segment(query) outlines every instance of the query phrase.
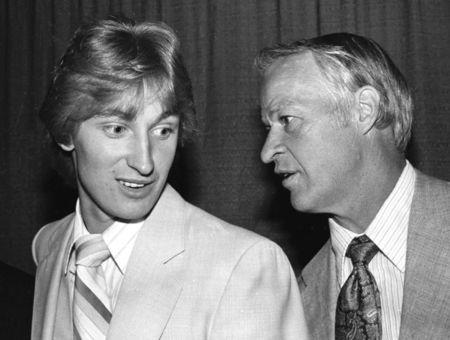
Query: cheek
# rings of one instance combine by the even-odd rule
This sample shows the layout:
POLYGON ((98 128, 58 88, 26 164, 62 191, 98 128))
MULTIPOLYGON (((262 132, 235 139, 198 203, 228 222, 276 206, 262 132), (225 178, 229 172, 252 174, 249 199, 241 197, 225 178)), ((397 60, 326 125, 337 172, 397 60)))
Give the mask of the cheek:
POLYGON ((298 162, 311 175, 329 174, 329 176, 334 176, 334 173, 342 171, 351 167, 358 156, 358 145, 355 141, 353 136, 346 131, 336 130, 340 128, 327 128, 318 130, 311 130, 300 136, 290 138, 289 144, 291 152, 298 162))
POLYGON ((176 143, 172 143, 164 145, 155 149, 154 158, 155 163, 158 164, 162 168, 167 169, 165 168, 170 168, 174 159, 177 147, 177 143, 175 142, 176 143))
POLYGON ((335 184, 339 186, 351 186, 352 184, 357 178, 360 165, 360 155, 359 144, 350 138, 339 138, 334 140, 329 144, 327 157, 329 161, 327 172, 329 176, 336 182, 335 184))
POLYGON ((113 168, 115 156, 111 154, 110 149, 99 148, 98 145, 95 148, 87 146, 80 146, 76 151, 76 163, 78 171, 81 176, 97 180, 101 183, 102 179, 106 179, 106 172, 113 171, 114 167, 113 168))
POLYGON ((311 133, 299 135, 294 137, 290 137, 287 143, 291 152, 300 164, 304 166, 318 168, 323 166, 332 160, 334 156, 333 148, 335 147, 334 142, 330 142, 329 137, 324 134, 309 131, 311 133))

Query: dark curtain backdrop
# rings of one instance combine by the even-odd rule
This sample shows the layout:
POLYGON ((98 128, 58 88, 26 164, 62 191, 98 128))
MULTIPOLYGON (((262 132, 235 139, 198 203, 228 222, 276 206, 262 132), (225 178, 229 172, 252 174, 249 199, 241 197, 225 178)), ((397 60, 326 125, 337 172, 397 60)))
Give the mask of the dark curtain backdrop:
POLYGON ((199 138, 180 153, 171 181, 189 201, 220 217, 267 236, 281 245, 297 271, 307 262, 327 237, 326 218, 299 214, 290 209, 288 196, 272 173, 272 168, 261 163, 258 155, 264 139, 264 130, 259 122, 258 101, 258 77, 253 67, 253 59, 259 49, 268 45, 332 32, 347 31, 374 38, 386 49, 403 72, 413 90, 416 104, 413 142, 408 150, 408 157, 415 166, 429 174, 450 180, 449 128, 450 60, 450 2, 446 0, 401 1, 315 0, 108 0, 2 0, 0 4, 0 77, 1 81, 0 160, 0 259, 34 274, 30 248, 33 236, 43 224, 63 216, 73 210, 76 194, 55 170, 44 145, 44 131, 37 117, 37 111, 44 96, 55 64, 63 52, 76 27, 82 22, 119 13, 137 20, 164 21, 175 29, 181 39, 185 60, 193 82, 200 132, 199 138))

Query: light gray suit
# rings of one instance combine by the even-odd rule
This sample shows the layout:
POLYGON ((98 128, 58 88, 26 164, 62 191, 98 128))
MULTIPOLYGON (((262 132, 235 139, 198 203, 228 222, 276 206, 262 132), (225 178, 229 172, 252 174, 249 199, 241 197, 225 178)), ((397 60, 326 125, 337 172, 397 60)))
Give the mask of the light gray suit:
MULTIPOLYGON (((416 339, 443 339, 447 340, 450 336, 450 183, 429 177, 417 171, 416 183, 411 210, 408 233, 404 292, 402 310, 400 332, 399 338, 403 340, 416 339)), ((304 269, 299 280, 307 321, 313 339, 334 339, 334 328, 336 303, 339 290, 337 280, 334 255, 331 249, 330 239, 304 269)))
MULTIPOLYGON (((142 227, 131 255, 111 321, 107 339, 277 339, 307 339, 306 323, 295 277, 286 256, 276 244, 247 230, 232 226, 187 203, 168 185, 158 202, 142 227)), ((59 221, 47 225, 38 233, 33 244, 33 253, 38 266, 37 271, 33 320, 32 339, 72 339, 71 312, 69 308, 70 290, 64 275, 64 260, 68 254, 73 224, 73 214, 59 221)))

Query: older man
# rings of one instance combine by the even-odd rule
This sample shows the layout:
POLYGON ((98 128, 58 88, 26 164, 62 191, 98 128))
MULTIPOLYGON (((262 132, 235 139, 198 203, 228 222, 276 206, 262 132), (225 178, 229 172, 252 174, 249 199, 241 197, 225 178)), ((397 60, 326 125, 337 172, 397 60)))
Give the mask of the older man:
POLYGON ((299 279, 309 328, 315 339, 448 339, 450 332, 450 184, 425 175, 413 168, 405 158, 404 152, 410 136, 412 116, 411 94, 402 75, 382 48, 371 39, 341 32, 262 50, 256 62, 264 77, 261 95, 262 119, 269 132, 260 156, 265 163, 274 163, 276 173, 282 177, 282 185, 289 190, 293 207, 299 211, 329 214, 330 239, 304 269, 299 279))

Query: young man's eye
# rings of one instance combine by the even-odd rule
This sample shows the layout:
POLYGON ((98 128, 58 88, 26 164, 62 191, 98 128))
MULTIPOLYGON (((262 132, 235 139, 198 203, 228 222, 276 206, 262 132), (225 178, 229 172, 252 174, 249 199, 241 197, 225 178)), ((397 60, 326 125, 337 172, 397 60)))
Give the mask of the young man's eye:
POLYGON ((170 135, 174 133, 175 130, 173 128, 169 127, 161 127, 154 129, 153 133, 158 137, 162 139, 166 139, 169 138, 170 135))
POLYGON ((118 137, 124 134, 126 130, 126 127, 119 125, 113 124, 115 125, 107 125, 103 127, 103 130, 110 136, 114 137, 118 137))

